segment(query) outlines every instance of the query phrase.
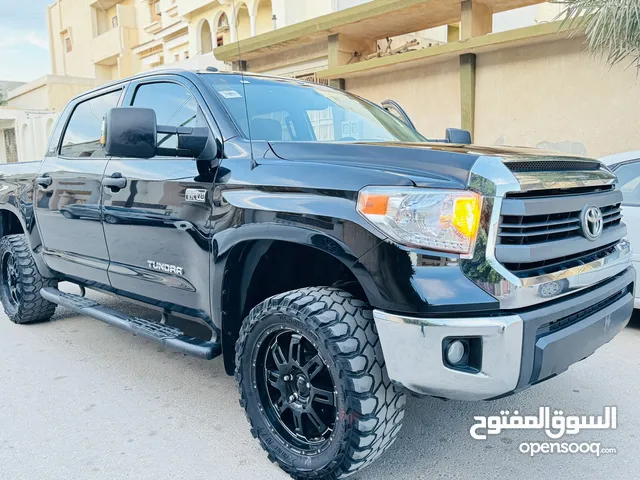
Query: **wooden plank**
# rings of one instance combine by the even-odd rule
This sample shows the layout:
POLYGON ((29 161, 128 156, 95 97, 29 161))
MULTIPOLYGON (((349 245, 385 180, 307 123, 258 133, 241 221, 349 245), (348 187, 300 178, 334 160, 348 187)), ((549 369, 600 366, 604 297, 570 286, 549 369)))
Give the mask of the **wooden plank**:
MULTIPOLYGON (((420 31, 428 28, 460 22, 461 18, 460 0, 375 0, 367 3, 315 18, 219 47, 213 51, 217 59, 223 61, 235 61, 241 55, 244 60, 249 60, 266 53, 272 53, 308 43, 313 43, 332 34, 342 34, 350 37, 374 40, 420 31)), ((487 0, 484 2, 493 12, 497 12, 545 2, 541 0, 487 0)))
POLYGON ((491 6, 476 0, 463 0, 461 3, 461 33, 460 37, 462 40, 487 34, 492 32, 492 22, 493 12, 491 6))
POLYGON ((448 60, 466 53, 480 53, 508 48, 533 44, 565 38, 572 33, 567 30, 560 31, 561 20, 559 21, 475 37, 467 40, 444 44, 409 52, 360 62, 328 69, 317 73, 319 78, 350 78, 373 73, 379 73, 399 68, 410 68, 431 63, 448 60))

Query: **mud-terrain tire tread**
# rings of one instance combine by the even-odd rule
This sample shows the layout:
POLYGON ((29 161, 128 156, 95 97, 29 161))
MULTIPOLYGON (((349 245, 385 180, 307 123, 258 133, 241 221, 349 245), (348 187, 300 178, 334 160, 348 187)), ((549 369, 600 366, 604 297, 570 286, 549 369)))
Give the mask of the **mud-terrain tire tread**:
POLYGON ((333 287, 308 287, 273 296, 254 307, 243 322, 236 345, 236 365, 235 376, 240 395, 240 403, 246 412, 253 436, 258 438, 264 450, 268 452, 269 459, 296 479, 327 479, 344 478, 367 466, 387 450, 395 441, 402 424, 405 409, 406 395, 394 387, 388 377, 381 346, 370 307, 347 292, 333 287), (248 411, 242 376, 242 361, 249 361, 250 352, 245 352, 245 342, 250 332, 259 325, 260 319, 275 312, 302 316, 309 329, 317 332, 327 348, 334 351, 341 378, 347 392, 346 414, 353 419, 345 433, 339 454, 321 470, 302 474, 276 457, 258 434, 255 423, 248 411))
POLYGON ((3 237, 0 241, 0 260, 6 251, 10 251, 14 258, 15 265, 19 272, 22 297, 20 304, 17 310, 13 312, 5 306, 5 311, 10 320, 17 324, 25 324, 49 320, 54 314, 57 305, 44 299, 40 294, 41 289, 47 287, 56 287, 59 281, 42 277, 37 268, 24 234, 14 234, 3 237))

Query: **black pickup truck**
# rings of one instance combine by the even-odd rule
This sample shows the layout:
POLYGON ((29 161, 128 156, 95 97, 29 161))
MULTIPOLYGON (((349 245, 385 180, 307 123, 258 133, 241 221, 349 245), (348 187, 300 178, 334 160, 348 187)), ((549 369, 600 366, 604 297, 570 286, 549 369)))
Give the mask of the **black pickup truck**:
POLYGON ((620 212, 621 195, 614 175, 597 161, 534 150, 486 147, 428 140, 383 108, 339 90, 294 80, 233 73, 166 71, 144 74, 104 86, 73 99, 59 117, 42 162, 1 167, 0 184, 0 296, 8 318, 19 324, 49 320, 57 304, 205 360, 222 355, 227 373, 234 374, 252 431, 272 459, 296 478, 334 478, 348 475, 371 463, 394 442, 403 421, 406 392, 459 400, 481 400, 506 396, 561 373, 613 338, 627 323, 632 313, 635 274, 620 212), (84 297, 86 287, 158 309, 158 319, 132 317, 84 297), (79 285, 80 296, 58 290, 60 281, 79 285))

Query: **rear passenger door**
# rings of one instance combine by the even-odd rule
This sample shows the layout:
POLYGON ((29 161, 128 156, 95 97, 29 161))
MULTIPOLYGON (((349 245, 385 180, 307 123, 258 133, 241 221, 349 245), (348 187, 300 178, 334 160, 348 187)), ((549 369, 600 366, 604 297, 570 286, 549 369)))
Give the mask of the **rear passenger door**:
POLYGON ((92 96, 82 97, 67 107, 71 112, 63 131, 61 140, 42 162, 36 183, 36 217, 44 247, 44 260, 52 270, 99 285, 109 286, 107 273, 109 258, 101 222, 101 206, 102 178, 107 162, 100 140, 103 117, 109 109, 118 106, 124 87, 117 87, 92 96))
MULTIPOLYGON (((209 285, 211 258, 210 218, 213 178, 202 175, 197 161, 192 158, 157 156, 150 159, 111 158, 105 172, 105 177, 121 177, 127 180, 125 186, 119 189, 105 188, 103 193, 104 215, 104 230, 110 255, 109 277, 113 287, 124 295, 145 301, 174 312, 205 319, 210 317, 209 285)), ((199 93, 189 81, 177 76, 163 75, 137 81, 129 84, 123 105, 155 109, 158 124, 189 127, 209 126, 199 105, 204 103, 199 93)), ((175 138, 158 135, 158 146, 173 148, 177 147, 175 138)))

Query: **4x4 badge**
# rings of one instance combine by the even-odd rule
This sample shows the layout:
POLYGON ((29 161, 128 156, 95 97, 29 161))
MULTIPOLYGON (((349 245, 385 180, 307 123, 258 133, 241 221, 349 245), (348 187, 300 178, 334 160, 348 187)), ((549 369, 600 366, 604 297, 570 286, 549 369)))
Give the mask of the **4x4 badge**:
POLYGON ((197 202, 202 203, 206 202, 206 194, 208 192, 204 189, 186 189, 185 194, 185 200, 188 202, 197 202))

